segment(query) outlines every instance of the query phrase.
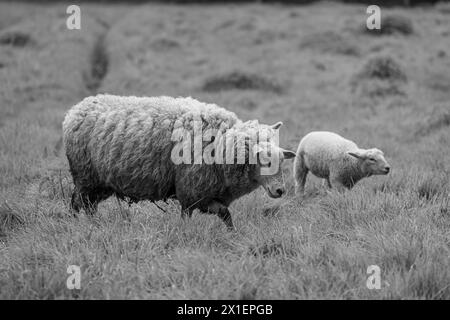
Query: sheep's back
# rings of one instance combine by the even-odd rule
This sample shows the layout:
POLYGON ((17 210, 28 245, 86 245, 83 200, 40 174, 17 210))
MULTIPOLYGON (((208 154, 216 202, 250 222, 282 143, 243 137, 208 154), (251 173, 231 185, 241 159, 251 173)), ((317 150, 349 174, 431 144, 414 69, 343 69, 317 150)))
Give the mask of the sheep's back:
POLYGON ((306 135, 301 141, 299 146, 299 150, 303 155, 306 166, 315 174, 326 178, 329 174, 330 165, 334 162, 339 161, 345 157, 348 151, 357 148, 356 144, 351 141, 346 139, 335 133, 323 131, 318 131, 316 132, 312 132, 306 135))
MULTIPOLYGON (((214 105, 208 105, 190 98, 152 97, 146 98, 101 95, 87 98, 70 110, 66 118, 64 131, 65 139, 72 150, 83 150, 88 160, 84 161, 90 165, 86 172, 94 172, 99 184, 112 189, 116 192, 138 199, 158 200, 170 195, 174 192, 175 174, 174 164, 171 159, 171 152, 175 142, 172 139, 172 133, 175 125, 184 127, 188 130, 192 130, 192 119, 202 119, 215 125, 215 120, 220 124, 227 122, 231 127, 237 119, 234 114, 214 105)), ((81 170, 87 168, 77 168, 81 170)))

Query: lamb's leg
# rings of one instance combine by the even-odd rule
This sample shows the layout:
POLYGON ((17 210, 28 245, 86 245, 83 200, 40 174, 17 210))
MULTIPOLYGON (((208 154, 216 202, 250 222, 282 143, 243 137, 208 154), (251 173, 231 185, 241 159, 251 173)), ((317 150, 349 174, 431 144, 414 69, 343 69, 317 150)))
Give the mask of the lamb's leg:
POLYGON ((306 182, 306 178, 309 171, 304 162, 303 155, 304 154, 301 154, 295 158, 294 167, 295 192, 297 194, 301 194, 301 196, 304 192, 306 182))
POLYGON ((110 197, 114 193, 109 189, 101 187, 95 187, 97 188, 86 190, 81 190, 79 194, 80 200, 81 198, 82 207, 88 215, 94 215, 97 211, 98 203, 110 197))
POLYGON ((327 183, 328 188, 330 188, 331 190, 332 186, 330 180, 330 178, 329 177, 325 179, 327 183))
POLYGON ((216 214, 223 220, 229 230, 231 231, 235 230, 232 220, 231 214, 226 206, 216 201, 214 201, 208 205, 208 212, 216 214))
POLYGON ((341 192, 345 191, 346 187, 341 181, 338 176, 331 176, 330 179, 331 184, 330 182, 331 187, 336 189, 340 192, 341 192))
POLYGON ((95 194, 85 189, 81 188, 80 189, 76 188, 75 188, 72 194, 71 205, 71 209, 73 209, 75 216, 82 209, 84 209, 86 213, 92 214, 95 213, 97 204, 95 200, 96 197, 95 194))

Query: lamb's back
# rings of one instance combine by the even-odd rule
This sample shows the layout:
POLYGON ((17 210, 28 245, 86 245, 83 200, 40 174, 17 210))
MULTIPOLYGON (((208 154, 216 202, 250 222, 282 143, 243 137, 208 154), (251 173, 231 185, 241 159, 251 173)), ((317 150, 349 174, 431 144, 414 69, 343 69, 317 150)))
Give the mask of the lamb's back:
POLYGON ((303 157, 306 165, 312 172, 315 172, 321 176, 328 176, 330 164, 335 161, 338 161, 344 157, 348 151, 357 148, 357 145, 353 142, 344 138, 336 133, 324 131, 316 131, 308 134, 300 141, 299 150, 303 157))

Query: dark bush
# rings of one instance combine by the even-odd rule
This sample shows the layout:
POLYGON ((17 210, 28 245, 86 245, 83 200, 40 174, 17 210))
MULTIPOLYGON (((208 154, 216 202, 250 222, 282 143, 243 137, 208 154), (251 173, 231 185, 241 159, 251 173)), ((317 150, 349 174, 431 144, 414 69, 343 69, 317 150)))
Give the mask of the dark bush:
POLYGON ((360 79, 377 79, 384 80, 399 81, 406 82, 407 78, 401 66, 395 59, 388 55, 379 55, 371 58, 364 64, 362 70, 358 73, 356 77, 360 79))
POLYGON ((23 47, 34 42, 31 37, 31 36, 25 33, 18 31, 10 31, 2 34, 0 34, 0 45, 10 45, 16 47, 23 47))
POLYGON ((317 33, 305 36, 302 40, 300 44, 300 49, 309 49, 317 51, 324 53, 331 53, 347 55, 352 55, 356 56, 360 54, 358 47, 348 40, 340 35, 333 31, 325 31, 327 32, 317 33))
POLYGON ((381 18, 381 29, 376 29, 370 30, 365 28, 366 32, 373 35, 394 35, 392 34, 410 35, 414 33, 413 23, 410 18, 401 15, 395 14, 389 14, 384 17, 382 13, 381 18))
POLYGON ((216 92, 228 90, 257 90, 273 92, 279 94, 283 92, 283 89, 281 85, 274 81, 254 74, 247 74, 237 71, 235 71, 230 73, 212 77, 206 80, 202 88, 204 91, 211 92, 216 92))
POLYGON ((394 95, 404 95, 403 86, 407 81, 407 77, 402 67, 395 59, 388 55, 378 55, 371 58, 364 64, 361 70, 352 77, 350 84, 352 88, 353 92, 358 91, 362 96, 376 97, 380 97, 394 95))

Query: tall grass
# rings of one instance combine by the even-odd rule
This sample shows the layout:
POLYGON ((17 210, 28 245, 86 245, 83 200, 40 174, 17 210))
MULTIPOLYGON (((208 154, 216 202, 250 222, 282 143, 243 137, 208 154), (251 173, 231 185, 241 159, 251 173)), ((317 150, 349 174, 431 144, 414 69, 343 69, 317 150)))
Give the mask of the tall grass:
MULTIPOLYGON (((428 59, 449 46, 448 37, 436 31, 436 16, 443 14, 432 7, 418 11, 396 9, 416 23, 420 31, 412 37, 397 36, 397 44, 361 33, 356 34, 334 21, 358 22, 352 5, 289 7, 256 5, 200 7, 149 5, 140 7, 83 5, 83 29, 79 32, 66 31, 60 17, 65 8, 56 4, 37 9, 31 5, 16 7, 0 3, 1 16, 7 11, 20 18, 14 27, 37 41, 34 45, 14 46, 10 43, 0 45, 0 82, 0 148, 0 299, 109 299, 113 298, 196 299, 450 299, 450 213, 449 209, 450 139, 442 99, 417 70, 449 70, 444 59, 428 59), (310 130, 333 130, 353 140, 363 147, 379 147, 393 167, 389 176, 363 179, 350 191, 342 193, 327 189, 316 177, 308 177, 306 197, 293 196, 291 178, 286 180, 290 195, 274 203, 260 189, 236 201, 230 208, 238 231, 229 233, 218 217, 195 213, 191 219, 182 220, 177 202, 155 204, 143 202, 130 206, 113 198, 102 203, 96 216, 72 215, 68 207, 73 186, 61 143, 61 123, 65 112, 71 105, 94 91, 131 95, 191 95, 201 100, 213 102, 234 111, 244 119, 258 118, 264 124, 282 120, 281 145, 295 149, 301 137, 310 130), (371 56, 372 47, 378 47, 381 55, 387 54, 404 66, 408 84, 403 96, 384 95, 381 100, 369 97, 365 100, 352 94, 350 81, 371 56), (208 79, 222 79, 230 89, 230 73, 239 69, 254 86, 234 86, 229 90, 203 90, 208 79), (329 35, 331 31, 358 49, 358 54, 345 54, 346 48, 334 41, 329 47, 322 41, 303 41, 314 35, 329 35), (68 265, 81 266, 81 290, 69 290, 66 286, 68 265), (378 265, 381 270, 381 290, 369 290, 366 285, 369 265, 378 265), (254 84, 254 79, 274 79, 282 89, 274 91, 254 84), (91 78, 95 60, 105 67, 105 56, 108 62, 100 77, 91 78), (32 24, 24 17, 34 11, 32 24)), ((291 163, 287 163, 285 170, 291 173, 291 163)))

